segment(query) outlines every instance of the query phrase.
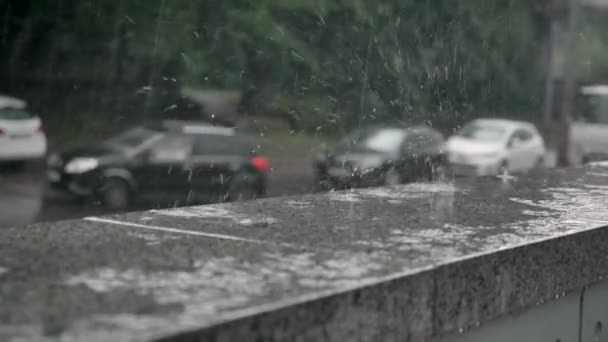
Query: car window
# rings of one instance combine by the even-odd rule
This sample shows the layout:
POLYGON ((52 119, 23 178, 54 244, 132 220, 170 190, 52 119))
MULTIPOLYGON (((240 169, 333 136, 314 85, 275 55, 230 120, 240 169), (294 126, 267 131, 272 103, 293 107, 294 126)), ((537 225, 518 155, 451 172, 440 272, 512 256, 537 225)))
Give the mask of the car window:
POLYGON ((159 134, 159 131, 143 128, 136 128, 125 132, 106 141, 105 144, 112 147, 123 148, 136 148, 140 146, 145 143, 159 134))
POLYGON ((533 134, 529 130, 523 129, 519 129, 515 131, 512 136, 512 139, 516 139, 522 142, 526 142, 532 139, 533 138, 533 134))
POLYGON ((0 120, 25 120, 30 119, 34 117, 35 116, 25 109, 17 108, 13 108, 7 107, 9 108, 0 108, 0 120))
POLYGON ((408 133, 404 143, 404 149, 427 149, 438 148, 443 142, 443 138, 441 134, 437 132, 431 130, 423 129, 412 130, 412 131, 408 133))
POLYGON ((383 130, 379 130, 368 136, 364 143, 366 147, 372 150, 384 152, 391 152, 396 150, 400 146, 404 139, 406 135, 405 131, 401 129, 387 129, 383 130))
POLYGON ((489 142, 500 142, 506 140, 508 130, 504 127, 496 125, 489 125, 477 123, 471 123, 462 128, 457 134, 458 136, 469 139, 474 140, 489 142))
POLYGON ((605 94, 588 94, 586 95, 580 95, 577 98, 577 110, 574 116, 578 119, 583 119, 589 123, 608 124, 608 96, 605 94))
POLYGON ((187 136, 179 135, 170 135, 166 136, 149 150, 148 155, 149 156, 148 161, 153 164, 156 163, 162 163, 185 162, 191 154, 192 148, 192 138, 187 136))
POLYGON ((254 154, 256 151, 256 147, 253 141, 245 137, 239 136, 209 135, 200 135, 195 138, 193 150, 193 155, 245 155, 254 154))
POLYGON ((386 153, 390 153, 398 151, 406 136, 406 130, 399 128, 387 128, 385 129, 356 130, 340 142, 337 149, 339 152, 358 151, 373 151, 386 153))

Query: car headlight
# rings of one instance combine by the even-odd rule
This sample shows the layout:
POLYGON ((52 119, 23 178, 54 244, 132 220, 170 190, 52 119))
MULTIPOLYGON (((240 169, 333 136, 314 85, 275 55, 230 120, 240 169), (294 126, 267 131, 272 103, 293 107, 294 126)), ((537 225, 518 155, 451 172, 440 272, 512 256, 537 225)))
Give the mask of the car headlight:
POLYGON ((65 167, 65 172, 72 174, 80 174, 96 169, 99 165, 98 159, 93 158, 76 158, 68 163, 65 167))

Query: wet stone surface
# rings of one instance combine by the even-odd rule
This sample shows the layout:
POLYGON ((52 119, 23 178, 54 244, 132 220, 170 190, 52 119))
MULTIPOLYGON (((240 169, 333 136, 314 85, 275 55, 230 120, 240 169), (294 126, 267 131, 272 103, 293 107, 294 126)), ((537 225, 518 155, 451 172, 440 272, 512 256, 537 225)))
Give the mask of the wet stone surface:
POLYGON ((608 257, 604 251, 608 241, 608 168, 596 166, 577 170, 555 170, 508 178, 460 179, 450 183, 416 184, 263 200, 252 202, 133 213, 0 230, 0 341, 105 341, 190 340, 337 341, 420 340, 469 329, 501 316, 559 297, 608 276, 608 257))

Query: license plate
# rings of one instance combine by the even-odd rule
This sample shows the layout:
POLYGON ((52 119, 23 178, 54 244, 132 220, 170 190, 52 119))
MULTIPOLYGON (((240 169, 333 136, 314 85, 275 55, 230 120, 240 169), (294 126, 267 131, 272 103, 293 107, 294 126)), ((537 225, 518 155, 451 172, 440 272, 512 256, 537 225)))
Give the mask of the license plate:
POLYGON ((58 182, 61 180, 61 176, 58 172, 53 170, 49 170, 47 173, 47 177, 50 182, 58 182))

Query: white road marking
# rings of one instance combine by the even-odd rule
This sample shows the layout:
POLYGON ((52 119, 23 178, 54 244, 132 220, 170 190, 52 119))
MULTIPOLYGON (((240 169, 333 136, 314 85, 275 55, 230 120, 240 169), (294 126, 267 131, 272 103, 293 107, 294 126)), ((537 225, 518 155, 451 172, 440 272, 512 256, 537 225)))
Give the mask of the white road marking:
POLYGON ((182 234, 207 237, 227 240, 247 242, 260 244, 264 244, 269 243, 260 240, 250 239, 229 235, 222 234, 208 233, 198 231, 177 229, 175 228, 140 224, 96 217, 85 217, 84 220, 92 222, 105 223, 115 225, 159 231, 182 234))

